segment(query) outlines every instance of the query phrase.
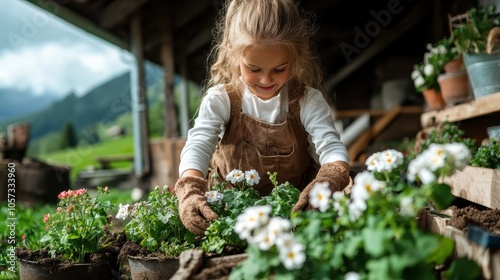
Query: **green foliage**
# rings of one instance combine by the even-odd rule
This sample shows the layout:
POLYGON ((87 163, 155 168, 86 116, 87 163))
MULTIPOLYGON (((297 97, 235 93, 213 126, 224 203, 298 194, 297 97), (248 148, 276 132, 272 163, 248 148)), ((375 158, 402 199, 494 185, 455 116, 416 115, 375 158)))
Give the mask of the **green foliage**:
POLYGON ((419 148, 417 152, 427 149, 431 143, 443 144, 450 143, 464 143, 469 149, 472 155, 474 155, 477 148, 476 144, 474 139, 464 137, 465 132, 459 128, 456 124, 451 122, 445 121, 430 131, 427 138, 421 143, 419 148))
POLYGON ((78 140, 76 136, 75 131, 71 122, 66 122, 64 125, 63 129, 61 131, 59 145, 59 149, 73 148, 77 146, 78 142, 78 140))
POLYGON ((471 9, 467 12, 468 20, 464 19, 459 23, 454 23, 451 41, 456 45, 456 46, 460 53, 485 53, 488 35, 492 28, 500 25, 500 14, 496 14, 496 7, 493 3, 489 5, 471 9))
MULTIPOLYGON (((319 210, 294 213, 290 219, 291 227, 289 232, 281 233, 271 246, 262 246, 262 239, 253 233, 269 232, 268 224, 262 223, 264 227, 250 228, 248 241, 250 245, 246 251, 248 258, 232 270, 230 279, 267 279, 272 275, 273 279, 347 279, 350 273, 357 279, 436 279, 435 266, 444 264, 453 253, 454 245, 453 241, 447 237, 427 231, 419 227, 417 215, 428 207, 447 208, 454 198, 448 185, 439 183, 438 178, 443 170, 453 171, 463 167, 470 156, 466 145, 454 143, 435 147, 424 152, 411 161, 403 160, 398 153, 388 150, 367 159, 368 170, 358 174, 355 179, 350 194, 339 192, 333 193, 323 184, 316 184, 310 193, 310 204, 319 210), (431 158, 442 165, 429 163, 431 158), (406 172, 409 176, 400 176, 406 172)), ((453 264, 447 274, 457 276, 458 266, 453 264)))
POLYGON ((170 257, 178 257, 182 251, 195 247, 195 235, 187 230, 181 222, 178 210, 178 200, 174 193, 166 186, 164 188, 156 187, 153 191, 149 193, 147 201, 138 202, 129 210, 129 206, 120 204, 121 208, 117 217, 125 219, 130 211, 131 218, 125 228, 127 239, 139 244, 151 252, 161 252, 170 257))
POLYGON ((0 216, 5 217, 11 217, 12 213, 17 220, 15 226, 15 236, 11 236, 11 228, 9 228, 7 222, 0 224, 0 248, 0 267, 4 267, 9 270, 0 272, 0 279, 18 279, 18 262, 16 258, 12 257, 15 247, 22 247, 34 250, 42 247, 40 240, 44 231, 45 226, 42 221, 44 214, 48 211, 55 210, 55 205, 40 205, 34 208, 25 206, 19 203, 16 203, 14 208, 9 207, 6 201, 0 204, 0 216))
POLYGON ((445 64, 453 60, 458 58, 459 53, 450 40, 451 39, 445 37, 431 45, 430 43, 427 47, 428 52, 424 53, 424 57, 423 61, 415 65, 414 66, 414 70, 412 74, 412 78, 414 82, 415 87, 418 92, 421 92, 426 89, 434 89, 440 92, 440 89, 438 81, 438 76, 443 73, 445 64))
POLYGON ((234 228, 238 216, 244 212, 248 207, 260 205, 269 205, 273 208, 271 215, 289 218, 292 208, 298 200, 299 190, 288 182, 279 185, 276 181, 276 174, 267 173, 275 186, 269 195, 260 197, 256 189, 250 186, 244 178, 240 188, 234 187, 226 188, 226 182, 219 183, 213 187, 213 192, 219 192, 223 195, 221 200, 213 202, 212 207, 219 216, 219 218, 210 224, 206 231, 201 244, 201 247, 204 251, 219 254, 223 254, 227 251, 240 251, 246 248, 247 245, 245 241, 240 239, 234 228))
POLYGON ((465 257, 461 257, 452 263, 449 270, 443 273, 444 278, 448 280, 471 279, 480 279, 482 273, 480 268, 477 263, 465 257))
POLYGON ((88 253, 96 252, 105 245, 101 243, 109 232, 108 214, 112 206, 109 201, 97 199, 99 195, 108 193, 108 187, 104 188, 98 187, 98 191, 96 196, 92 197, 87 193, 86 189, 74 190, 70 190, 63 192, 58 196, 60 199, 55 213, 47 213, 44 217, 43 221, 46 225, 46 231, 40 242, 49 247, 52 258, 59 258, 63 261, 83 262, 88 253))
POLYGON ((488 168, 495 169, 500 169, 500 142, 496 139, 492 139, 489 143, 479 146, 477 151, 472 158, 470 164, 471 166, 488 168))

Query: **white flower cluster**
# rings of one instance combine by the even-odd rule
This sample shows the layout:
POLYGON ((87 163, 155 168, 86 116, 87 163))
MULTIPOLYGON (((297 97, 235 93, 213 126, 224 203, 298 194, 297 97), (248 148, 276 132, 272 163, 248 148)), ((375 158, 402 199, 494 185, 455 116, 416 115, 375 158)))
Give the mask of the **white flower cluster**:
POLYGON ((328 188, 328 184, 316 183, 310 193, 310 205, 319 209, 319 211, 324 212, 330 208, 330 198, 333 198, 333 208, 341 217, 344 213, 344 205, 346 205, 349 213, 349 217, 352 222, 356 221, 363 214, 367 207, 366 201, 371 197, 373 193, 381 190, 386 187, 386 183, 382 181, 377 180, 371 172, 366 171, 359 174, 355 177, 350 200, 347 199, 346 195, 342 192, 335 192, 332 194, 328 188))
POLYGON ((457 170, 461 170, 469 163, 471 156, 469 149, 465 144, 461 143, 439 144, 434 143, 429 145, 429 148, 418 155, 415 159, 411 161, 408 167, 408 179, 413 182, 418 178, 423 184, 429 184, 437 181, 436 173, 440 173, 440 175, 450 175, 457 170))
POLYGON ((382 172, 386 171, 389 172, 396 168, 403 163, 404 157, 402 153, 393 149, 389 149, 382 152, 377 152, 368 157, 365 163, 367 165, 367 169, 371 171, 382 172))
POLYGON ((252 169, 253 170, 246 171, 244 172, 240 170, 234 169, 229 173, 227 174, 226 179, 227 181, 232 183, 233 184, 239 183, 244 181, 245 180, 248 185, 251 186, 255 185, 259 183, 260 177, 256 170, 252 169))
POLYGON ((269 217, 272 209, 270 205, 263 205, 248 207, 243 213, 238 216, 234 230, 239 235, 240 239, 245 240, 250 244, 255 246, 264 251, 269 251, 275 244, 279 252, 280 260, 287 270, 300 269, 305 261, 304 246, 298 242, 290 231, 291 224, 289 220, 279 217, 269 217))
POLYGON ((373 174, 373 173, 366 171, 358 174, 354 179, 354 184, 352 188, 351 197, 351 201, 348 206, 350 220, 354 222, 356 220, 361 217, 363 213, 367 207, 366 201, 371 197, 373 193, 380 191, 386 187, 386 183, 382 181, 377 180, 373 174))
POLYGON ((117 215, 116 214, 116 219, 120 219, 124 220, 128 217, 129 211, 129 209, 130 205, 128 204, 122 205, 120 202, 119 207, 119 209, 117 215))
POLYGON ((215 204, 213 203, 221 202, 224 196, 223 194, 215 190, 211 190, 213 191, 208 191, 205 195, 207 198, 208 203, 215 204))

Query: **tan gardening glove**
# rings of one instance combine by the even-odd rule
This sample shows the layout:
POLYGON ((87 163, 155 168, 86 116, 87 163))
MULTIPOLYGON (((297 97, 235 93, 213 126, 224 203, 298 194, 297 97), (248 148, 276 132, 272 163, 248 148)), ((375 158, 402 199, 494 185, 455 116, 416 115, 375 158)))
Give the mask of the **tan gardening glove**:
POLYGON ((332 162, 334 163, 328 163, 322 166, 319 170, 314 180, 306 186, 306 187, 301 193, 298 201, 293 208, 291 212, 302 211, 312 209, 309 203, 310 198, 309 194, 311 190, 316 183, 329 182, 329 188, 332 192, 341 191, 348 185, 350 181, 349 176, 349 170, 340 163, 332 162))
POLYGON ((218 218, 217 214, 212 209, 207 201, 205 194, 207 190, 207 180, 203 178, 195 176, 185 176, 177 180, 175 187, 175 192, 178 198, 179 204, 179 212, 181 221, 188 230, 200 236, 204 235, 205 230, 208 226, 210 221, 212 221, 218 218))

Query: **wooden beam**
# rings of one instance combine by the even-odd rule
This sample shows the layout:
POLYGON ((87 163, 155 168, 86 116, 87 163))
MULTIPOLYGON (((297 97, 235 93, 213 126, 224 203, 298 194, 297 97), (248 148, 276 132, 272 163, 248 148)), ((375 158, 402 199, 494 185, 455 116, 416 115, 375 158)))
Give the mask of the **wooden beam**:
POLYGON ((68 7, 64 5, 60 4, 56 1, 52 0, 41 1, 37 0, 26 0, 33 4, 37 6, 78 27, 85 31, 90 33, 121 48, 129 50, 129 43, 125 40, 116 36, 116 35, 100 27, 97 23, 92 21, 85 17, 75 12, 68 7))
POLYGON ((378 135, 400 114, 402 106, 394 106, 394 107, 374 123, 374 125, 368 130, 361 134, 359 138, 348 148, 348 153, 351 162, 355 162, 357 157, 361 152, 371 141, 374 138, 378 135))
POLYGON ((151 0, 115 0, 105 7, 103 11, 99 15, 100 21, 99 19, 99 24, 106 29, 109 29, 119 24, 124 22, 128 17, 146 3, 151 0))
MULTIPOLYGON (((219 1, 202 0, 185 0, 177 2, 178 6, 175 9, 174 26, 175 30, 180 28, 187 24, 187 23, 197 19, 198 16, 202 14, 205 10, 219 1)), ((214 6, 214 10, 215 9, 219 8, 214 6)))
MULTIPOLYGON (((350 118, 357 117, 366 113, 367 113, 372 117, 379 117, 385 115, 388 111, 384 109, 358 109, 354 110, 340 110, 335 112, 336 118, 337 119, 350 118)), ((424 111, 423 110, 422 106, 404 106, 406 107, 401 107, 401 109, 400 113, 403 114, 420 114, 424 111)))
POLYGON ((186 54, 189 55, 195 52, 202 47, 208 44, 212 41, 213 37, 212 33, 212 29, 210 28, 211 29, 206 29, 202 31, 196 36, 187 42, 186 47, 186 54))
POLYGON ((346 66, 341 69, 330 79, 326 83, 327 91, 332 91, 333 87, 345 79, 354 72, 400 37, 412 27, 425 17, 429 11, 425 9, 424 5, 426 1, 422 1, 399 23, 394 28, 388 29, 382 29, 379 36, 376 37, 374 42, 370 46, 357 56, 346 66))

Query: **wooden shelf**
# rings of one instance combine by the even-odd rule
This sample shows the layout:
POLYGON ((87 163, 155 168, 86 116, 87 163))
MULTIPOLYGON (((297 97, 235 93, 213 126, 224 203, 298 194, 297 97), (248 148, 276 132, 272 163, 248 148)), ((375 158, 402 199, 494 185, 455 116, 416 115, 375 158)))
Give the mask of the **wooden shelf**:
POLYGON ((470 102, 448 107, 441 110, 432 111, 426 112, 421 115, 421 124, 423 128, 434 126, 445 121, 454 122, 470 119, 495 113, 500 113, 500 92, 498 92, 487 96, 479 98, 470 102))

